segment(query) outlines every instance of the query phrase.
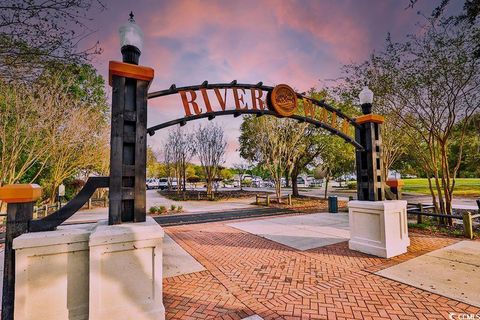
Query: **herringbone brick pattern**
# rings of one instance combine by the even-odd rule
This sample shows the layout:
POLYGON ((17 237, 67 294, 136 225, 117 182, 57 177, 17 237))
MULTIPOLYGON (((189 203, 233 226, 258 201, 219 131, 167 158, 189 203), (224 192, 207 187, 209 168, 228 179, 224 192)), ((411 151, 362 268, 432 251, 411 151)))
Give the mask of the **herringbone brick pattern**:
POLYGON ((391 259, 381 259, 349 250, 346 242, 302 252, 263 238, 229 227, 222 223, 211 223, 166 228, 167 233, 204 266, 208 271, 167 279, 164 283, 164 301, 168 319, 198 319, 213 318, 238 319, 255 313, 266 319, 448 319, 448 312, 465 313, 479 313, 480 309, 378 276, 371 273, 455 242, 454 239, 411 235, 412 244, 407 254, 391 259))

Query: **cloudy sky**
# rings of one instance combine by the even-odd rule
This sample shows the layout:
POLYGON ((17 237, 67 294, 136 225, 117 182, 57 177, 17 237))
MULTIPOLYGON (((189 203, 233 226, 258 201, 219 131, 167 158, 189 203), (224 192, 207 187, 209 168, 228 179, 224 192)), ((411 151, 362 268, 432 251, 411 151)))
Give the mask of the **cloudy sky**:
MULTIPOLYGON (((421 0, 414 9, 407 9, 410 0, 285 0, 199 1, 195 0, 145 1, 105 1, 106 9, 95 13, 91 25, 96 31, 88 41, 98 40, 104 52, 94 60, 94 64, 106 79, 108 75, 108 60, 121 60, 118 31, 119 26, 126 21, 131 10, 146 36, 140 64, 155 68, 155 78, 149 90, 154 91, 168 88, 173 82, 178 86, 199 84, 205 80, 211 82, 229 82, 235 79, 243 83, 255 83, 262 81, 267 85, 286 83, 301 92, 313 87, 320 88, 341 75, 340 70, 342 65, 365 60, 374 49, 380 50, 389 31, 394 40, 402 40, 406 34, 414 31, 416 23, 424 20, 416 11, 429 14, 437 1, 421 0)), ((148 126, 184 116, 184 112, 179 95, 149 100, 148 126)), ((237 149, 240 119, 221 117, 214 120, 225 128, 228 144, 226 164, 231 165, 239 160, 237 149)), ((155 149, 160 152, 163 134, 159 132, 147 142, 155 149)), ((194 129, 200 121, 188 123, 184 128, 194 129)), ((452 1, 457 3, 461 8, 461 1, 452 1)))

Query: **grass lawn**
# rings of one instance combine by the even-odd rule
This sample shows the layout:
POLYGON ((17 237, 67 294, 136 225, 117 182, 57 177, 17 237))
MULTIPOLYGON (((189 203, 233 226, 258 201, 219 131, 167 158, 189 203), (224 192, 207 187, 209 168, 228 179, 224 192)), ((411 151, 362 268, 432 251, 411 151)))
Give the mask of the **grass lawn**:
MULTIPOLYGON (((454 191, 454 195, 459 196, 480 197, 480 178, 457 178, 454 191)), ((402 190, 404 192, 412 192, 422 194, 430 194, 430 192, 427 179, 402 179, 405 184, 402 190)), ((431 183, 434 183, 433 179, 431 183)))

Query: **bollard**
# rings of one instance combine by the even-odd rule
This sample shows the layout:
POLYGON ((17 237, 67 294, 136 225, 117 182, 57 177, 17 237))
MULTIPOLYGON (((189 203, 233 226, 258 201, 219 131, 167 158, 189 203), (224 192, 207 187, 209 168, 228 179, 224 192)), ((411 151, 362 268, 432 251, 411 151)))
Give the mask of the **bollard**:
POLYGON ((292 203, 292 198, 291 194, 288 194, 288 205, 290 205, 291 207, 292 203))
POLYGON ((270 195, 267 194, 266 197, 266 205, 267 207, 270 206, 270 195))
POLYGON ((40 186, 33 184, 19 184, 15 185, 6 185, 0 188, 0 200, 7 202, 7 224, 5 236, 5 247, 4 266, 3 283, 2 306, 2 320, 14 320, 15 283, 15 253, 12 246, 14 239, 24 233, 28 232, 29 223, 33 217, 34 202, 41 197, 41 190, 40 186))
POLYGON ((256 205, 259 205, 259 197, 257 193, 256 196, 256 202, 255 200, 256 205))
POLYGON ((465 236, 470 239, 473 239, 473 230, 472 217, 470 212, 466 212, 464 213, 463 214, 463 221, 465 236))
POLYGON ((422 214, 418 214, 417 217, 417 224, 422 224, 423 222, 423 215, 422 215, 424 212, 423 204, 421 203, 420 203, 416 206, 418 206, 419 210, 422 214))
POLYGON ((91 209, 92 207, 92 202, 91 198, 88 200, 87 209, 91 209))
POLYGON ((328 199, 328 209, 329 213, 338 213, 338 198, 335 196, 329 196, 328 199))

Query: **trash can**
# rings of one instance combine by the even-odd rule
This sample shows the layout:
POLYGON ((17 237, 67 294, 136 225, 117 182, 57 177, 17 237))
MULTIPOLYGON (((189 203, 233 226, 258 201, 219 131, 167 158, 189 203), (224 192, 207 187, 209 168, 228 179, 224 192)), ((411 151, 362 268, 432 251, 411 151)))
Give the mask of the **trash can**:
POLYGON ((338 201, 337 196, 329 196, 328 199, 328 209, 329 213, 338 213, 338 201))

